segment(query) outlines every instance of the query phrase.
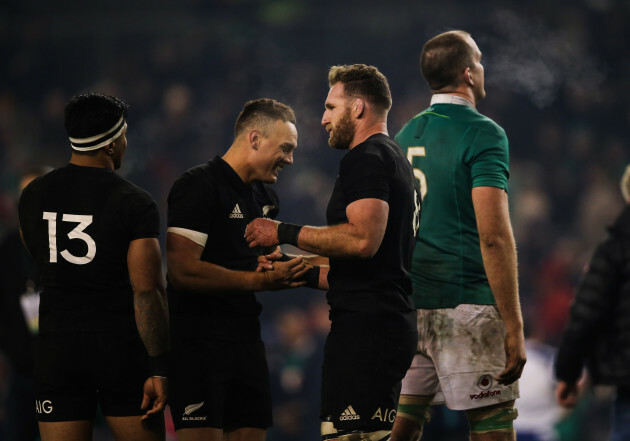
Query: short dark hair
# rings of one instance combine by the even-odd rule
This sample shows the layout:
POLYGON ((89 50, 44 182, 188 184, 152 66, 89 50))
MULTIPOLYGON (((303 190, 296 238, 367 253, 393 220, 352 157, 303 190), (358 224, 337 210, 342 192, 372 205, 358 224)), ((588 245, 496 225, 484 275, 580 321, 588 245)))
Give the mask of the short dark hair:
POLYGON ((392 99, 390 89, 386 78, 376 67, 363 64, 355 64, 351 65, 339 65, 330 67, 328 78, 330 87, 339 82, 344 83, 344 93, 351 96, 365 99, 385 111, 389 110, 392 105, 392 99))
POLYGON ((236 121, 234 129, 234 136, 237 137, 245 131, 255 125, 259 126, 263 132, 267 124, 279 120, 285 122, 289 122, 295 125, 296 121, 295 115, 291 107, 273 99, 265 98, 261 98, 246 102, 236 121))
POLYGON ((122 116, 125 120, 127 116, 128 105, 118 98, 97 93, 85 93, 73 96, 68 102, 65 108, 65 128, 69 137, 76 138, 86 138, 100 134, 112 129, 122 116))
POLYGON ((474 54, 473 49, 465 39, 471 35, 467 32, 459 30, 452 30, 435 36, 425 43, 422 50, 420 60, 420 65, 422 74, 429 86, 431 90, 439 90, 447 86, 456 85, 458 76, 465 68, 473 65, 474 61, 474 54))

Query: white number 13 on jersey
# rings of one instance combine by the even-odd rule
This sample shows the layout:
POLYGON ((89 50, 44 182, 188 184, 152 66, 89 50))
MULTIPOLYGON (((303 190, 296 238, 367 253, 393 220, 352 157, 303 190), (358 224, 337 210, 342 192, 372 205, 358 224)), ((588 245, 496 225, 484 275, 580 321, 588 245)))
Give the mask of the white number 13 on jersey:
MULTIPOLYGON (((68 262, 79 265, 87 264, 93 260, 96 252, 96 245, 91 236, 84 232, 84 229, 92 223, 92 215, 84 215, 62 214, 62 222, 75 222, 79 224, 67 234, 69 239, 79 239, 86 243, 87 247, 87 255, 78 257, 72 254, 67 250, 60 251, 60 255, 68 262)), ((56 240, 57 222, 57 213, 53 212, 43 212, 43 219, 48 220, 48 232, 50 256, 50 263, 57 263, 57 244, 56 240)))

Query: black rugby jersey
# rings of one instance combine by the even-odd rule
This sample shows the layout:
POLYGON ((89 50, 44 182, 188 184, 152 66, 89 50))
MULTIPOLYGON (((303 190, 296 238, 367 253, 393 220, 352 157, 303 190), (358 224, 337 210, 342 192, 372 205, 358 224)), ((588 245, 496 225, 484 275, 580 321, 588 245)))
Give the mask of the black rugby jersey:
POLYGON ((85 167, 69 164, 36 179, 24 189, 19 202, 20 225, 26 246, 39 268, 43 288, 40 304, 40 331, 44 333, 75 331, 129 331, 136 330, 133 302, 133 294, 127 266, 127 254, 130 242, 137 239, 158 237, 159 231, 159 218, 157 207, 150 194, 106 168, 85 167))
POLYGON ((419 186, 409 162, 400 148, 391 138, 382 134, 375 134, 349 151, 340 162, 339 173, 326 212, 328 225, 347 223, 346 209, 348 205, 360 199, 372 198, 381 199, 389 204, 389 213, 385 234, 377 253, 371 258, 331 258, 328 279, 330 287, 327 297, 331 308, 331 318, 338 321, 340 314, 353 313, 357 320, 370 320, 375 319, 405 328, 415 329, 415 310, 409 297, 412 291, 410 275, 411 260, 420 213, 419 186))
MULTIPOLYGON (((232 270, 253 271, 257 268, 257 257, 264 252, 259 248, 250 248, 244 237, 247 224, 257 217, 275 218, 279 209, 277 196, 272 189, 259 182, 245 184, 234 170, 218 155, 206 163, 190 169, 175 182, 168 197, 168 228, 175 227, 196 231, 207 235, 207 240, 200 259, 232 270)), ((170 307, 177 320, 178 332, 222 338, 257 338, 260 331, 258 319, 261 309, 253 291, 203 292, 176 289, 168 282, 168 288, 170 307)))

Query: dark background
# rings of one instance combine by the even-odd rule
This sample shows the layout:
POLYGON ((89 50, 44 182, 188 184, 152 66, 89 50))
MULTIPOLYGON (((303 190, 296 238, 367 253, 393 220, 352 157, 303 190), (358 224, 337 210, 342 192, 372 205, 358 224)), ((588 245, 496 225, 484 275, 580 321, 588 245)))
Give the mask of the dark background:
MULTIPOLYGON (((16 187, 21 171, 34 164, 64 165, 70 157, 70 147, 63 128, 63 107, 70 96, 86 90, 116 95, 130 104, 128 137, 129 146, 121 174, 151 192, 159 205, 164 225, 167 193, 174 179, 188 168, 226 151, 231 143, 234 122, 245 101, 264 96, 280 100, 295 108, 299 137, 294 166, 284 169, 276 187, 281 199, 281 220, 321 225, 342 152, 331 151, 320 123, 327 89, 327 71, 332 64, 373 63, 389 78, 394 103, 388 123, 391 136, 410 118, 428 106, 430 95, 419 73, 418 60, 422 43, 437 33, 451 29, 469 30, 483 52, 487 97, 477 108, 505 128, 511 145, 510 207, 519 253, 521 299, 529 333, 548 344, 557 344, 574 288, 596 244, 623 204, 617 184, 630 155, 628 146, 630 50, 630 2, 626 0, 437 1, 193 0, 148 1, 4 0, 0 6, 0 235, 15 225, 16 187)), ((273 374, 276 378, 277 428, 270 432, 270 439, 309 439, 295 431, 283 438, 285 419, 303 405, 302 417, 287 422, 299 432, 307 421, 317 427, 317 368, 311 373, 304 365, 317 363, 320 340, 312 324, 324 315, 323 294, 304 289, 290 292, 259 294, 265 308, 262 320, 273 374)))

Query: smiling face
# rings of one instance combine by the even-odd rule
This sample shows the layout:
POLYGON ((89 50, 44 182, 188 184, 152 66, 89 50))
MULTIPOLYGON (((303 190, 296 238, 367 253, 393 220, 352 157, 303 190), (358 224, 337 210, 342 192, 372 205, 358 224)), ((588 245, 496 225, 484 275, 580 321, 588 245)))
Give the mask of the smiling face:
POLYGON ((356 125, 351 116, 350 107, 353 99, 344 95, 343 83, 338 82, 332 86, 328 94, 325 104, 325 109, 321 123, 325 128, 329 134, 329 145, 335 149, 349 149, 354 137, 356 129, 356 125))
POLYGON ((297 131, 294 123, 277 120, 268 125, 259 136, 255 156, 255 167, 256 175, 255 179, 267 183, 276 183, 280 171, 284 166, 293 164, 293 153, 297 147, 297 131))

